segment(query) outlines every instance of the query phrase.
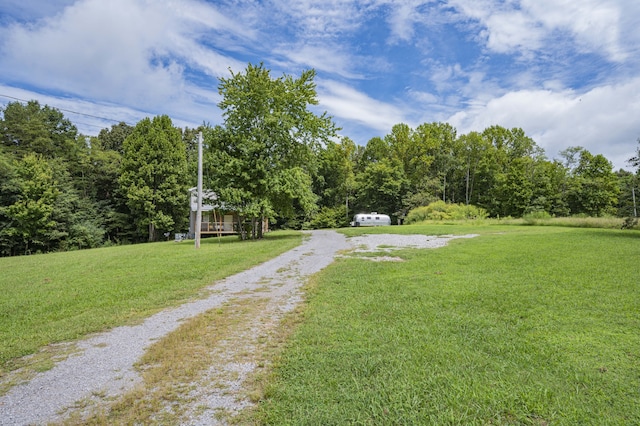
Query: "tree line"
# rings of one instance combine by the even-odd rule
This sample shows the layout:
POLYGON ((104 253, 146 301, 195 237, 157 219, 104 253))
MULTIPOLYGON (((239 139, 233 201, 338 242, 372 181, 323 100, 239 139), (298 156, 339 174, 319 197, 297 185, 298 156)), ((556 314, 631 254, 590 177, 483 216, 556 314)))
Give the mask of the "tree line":
MULTIPOLYGON (((287 75, 275 78, 261 63, 219 80, 223 123, 217 126, 203 125, 198 128, 177 128, 166 115, 143 119, 134 126, 122 122, 101 130, 97 136, 83 136, 61 111, 35 101, 10 103, 0 110, 0 254, 4 256, 97 247, 105 245, 154 241, 188 229, 189 188, 195 185, 197 174, 197 133, 204 133, 204 183, 224 205, 237 211, 252 231, 251 236, 260 239, 258 221, 269 217, 273 227, 310 228, 347 226, 354 213, 376 211, 391 215, 394 221, 403 219, 411 210, 438 201, 480 207, 493 217, 516 217, 540 211, 550 215, 629 216, 633 215, 633 191, 639 172, 614 171, 610 161, 577 145, 562 152, 559 159, 548 160, 540 147, 519 128, 509 129, 496 125, 479 132, 460 134, 449 123, 424 123, 414 128, 399 122, 385 136, 372 138, 363 146, 342 135, 329 116, 310 111, 317 102, 314 70, 305 71, 297 78, 287 75)), ((629 163, 640 170, 640 147, 629 163)))

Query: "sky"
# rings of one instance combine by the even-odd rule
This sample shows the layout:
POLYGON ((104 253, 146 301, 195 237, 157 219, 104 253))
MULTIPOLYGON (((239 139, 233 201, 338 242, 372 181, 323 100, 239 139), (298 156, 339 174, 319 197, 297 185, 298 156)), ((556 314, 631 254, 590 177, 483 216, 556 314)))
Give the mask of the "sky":
POLYGON ((388 135, 395 124, 404 123, 414 128, 423 123, 446 122, 457 128, 458 136, 494 125, 522 128, 545 152, 549 159, 560 159, 560 151, 577 145, 608 158, 616 169, 630 169, 626 161, 635 154, 640 136, 640 0, 216 0, 2 0, 0 7, 0 108, 13 101, 33 99, 61 110, 85 135, 97 135, 101 129, 121 121, 134 125, 143 118, 167 113, 178 127, 222 124, 218 80, 262 62, 274 78, 284 75, 299 76, 303 70, 315 68, 318 104, 310 109, 317 113, 327 112, 341 129, 339 133, 364 146, 371 137, 388 135))

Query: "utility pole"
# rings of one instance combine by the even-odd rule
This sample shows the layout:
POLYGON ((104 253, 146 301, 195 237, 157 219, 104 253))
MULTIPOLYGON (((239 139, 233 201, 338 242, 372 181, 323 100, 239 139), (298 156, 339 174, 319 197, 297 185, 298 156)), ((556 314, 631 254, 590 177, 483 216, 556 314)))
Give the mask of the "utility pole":
POLYGON ((632 186, 632 195, 634 211, 634 217, 638 218, 637 213, 636 205, 635 190, 635 183, 634 181, 634 186, 632 186))
POLYGON ((203 180, 202 168, 203 168, 202 136, 202 132, 198 132, 198 166, 197 189, 197 208, 195 230, 195 248, 198 249, 200 248, 201 231, 202 215, 202 202, 203 180))

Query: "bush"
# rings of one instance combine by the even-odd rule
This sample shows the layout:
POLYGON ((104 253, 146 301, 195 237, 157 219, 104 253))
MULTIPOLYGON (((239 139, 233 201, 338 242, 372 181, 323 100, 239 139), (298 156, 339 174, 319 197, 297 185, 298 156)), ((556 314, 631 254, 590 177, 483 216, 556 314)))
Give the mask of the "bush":
POLYGON ((525 214, 522 218, 525 224, 530 225, 534 225, 542 221, 550 220, 552 216, 546 211, 536 211, 525 214))
POLYGON ((471 205, 457 204, 447 203, 441 200, 431 203, 427 206, 418 207, 409 211, 405 221, 406 224, 416 223, 428 220, 434 220, 438 221, 445 220, 463 220, 484 219, 488 217, 487 211, 481 208, 471 205))
POLYGON ((634 229, 638 224, 638 218, 634 217, 626 217, 621 227, 621 229, 634 229))
POLYGON ((82 222, 71 225, 69 232, 69 238, 63 246, 63 249, 68 250, 93 248, 100 247, 103 243, 106 232, 103 228, 89 221, 82 222))
POLYGON ((311 228, 315 229, 330 228, 336 228, 343 227, 348 225, 348 220, 346 216, 346 207, 343 206, 333 208, 323 207, 311 221, 310 224, 311 228))

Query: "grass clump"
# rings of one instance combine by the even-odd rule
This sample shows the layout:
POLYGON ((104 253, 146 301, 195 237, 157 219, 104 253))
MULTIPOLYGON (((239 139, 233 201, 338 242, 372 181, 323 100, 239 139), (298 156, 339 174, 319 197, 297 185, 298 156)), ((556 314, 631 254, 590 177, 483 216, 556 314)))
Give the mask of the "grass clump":
POLYGON ((488 213, 482 208, 471 205, 448 203, 441 200, 430 203, 428 206, 417 207, 409 211, 405 220, 405 224, 411 224, 423 222, 429 220, 435 221, 450 220, 467 220, 484 219, 488 217, 488 213))
MULTIPOLYGON (((395 253, 406 260, 402 263, 372 263, 354 259, 341 259, 319 275, 317 288, 310 298, 305 317, 279 361, 255 421, 265 424, 561 424, 640 424, 640 335, 640 284, 637 261, 640 255, 639 233, 616 230, 510 226, 488 227, 475 239, 451 241, 448 247, 435 250, 404 250, 395 253)), ((426 227, 403 227, 430 233, 426 227)), ((467 228, 455 228, 452 233, 467 233, 467 228)))
POLYGON ((637 224, 634 224, 632 219, 628 220, 621 218, 611 216, 593 217, 580 215, 568 217, 554 217, 545 212, 537 212, 527 214, 518 219, 510 219, 500 220, 499 222, 507 224, 545 226, 558 226, 580 228, 624 229, 638 229, 637 224))
POLYGON ((234 238, 203 239, 200 250, 195 250, 192 242, 168 242, 103 248, 81 251, 6 258, 0 258, 0 269, 4 273, 0 283, 0 375, 24 365, 19 358, 33 353, 54 343, 77 339, 91 333, 138 321, 168 306, 174 306, 195 297, 207 286, 220 279, 265 261, 298 245, 302 238, 300 232, 271 232, 261 241, 241 242, 234 238))

